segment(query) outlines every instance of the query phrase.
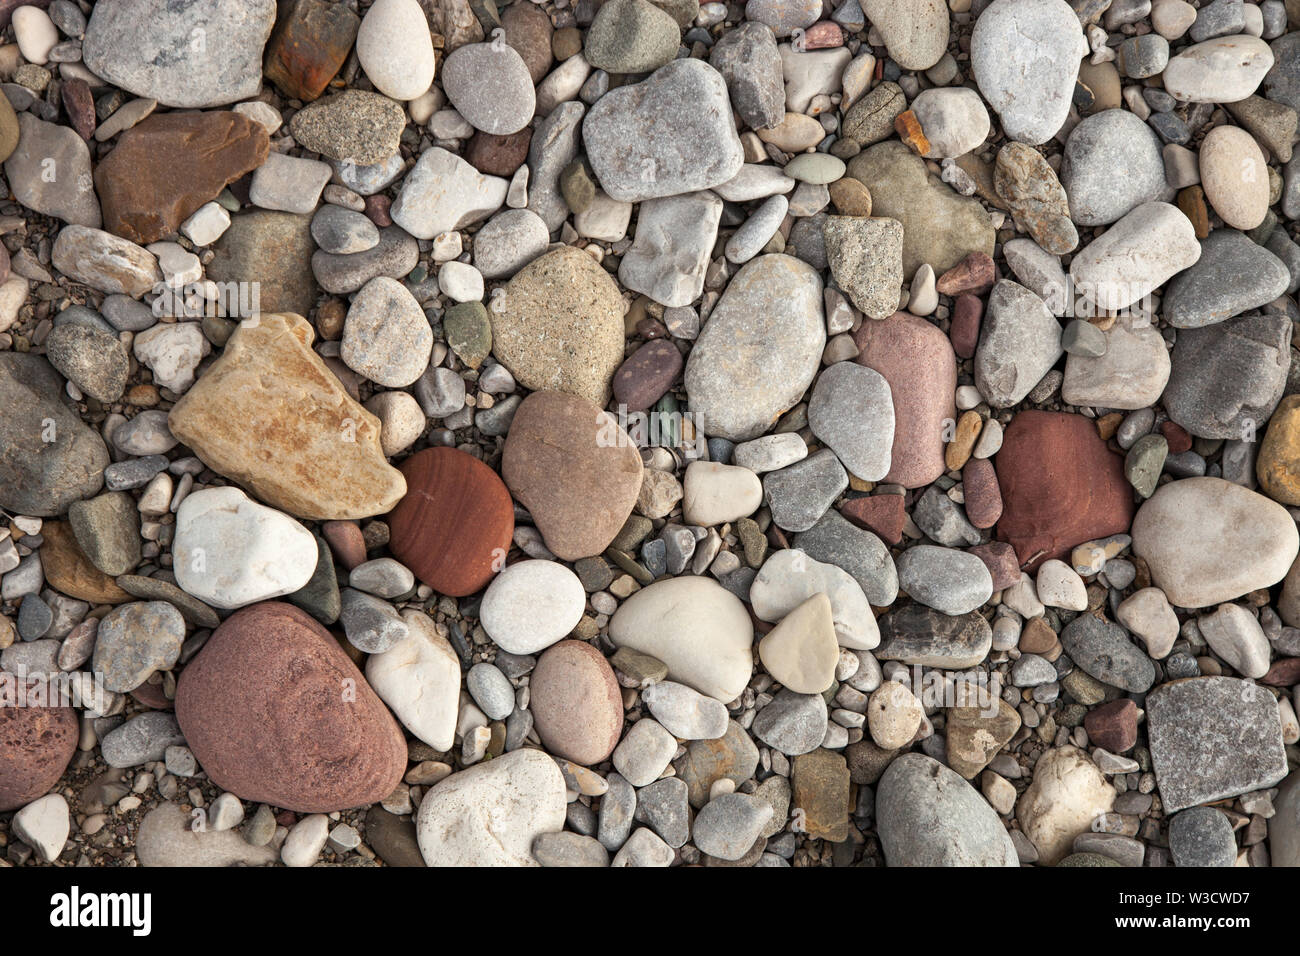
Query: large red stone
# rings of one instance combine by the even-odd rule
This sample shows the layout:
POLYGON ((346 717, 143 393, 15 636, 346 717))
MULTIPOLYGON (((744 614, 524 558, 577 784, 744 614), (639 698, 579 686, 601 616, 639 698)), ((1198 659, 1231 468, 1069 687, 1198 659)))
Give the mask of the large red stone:
POLYGON ((223 622, 180 676, 175 701, 176 718, 192 752, 213 783, 243 799, 303 813, 326 813, 373 804, 394 791, 407 765, 406 743, 400 727, 330 632, 297 607, 280 602, 265 602, 242 609, 223 622))
POLYGON ((500 477, 487 465, 467 453, 454 448, 440 447, 424 449, 406 459, 400 467, 407 484, 407 492, 388 517, 391 534, 389 546, 393 555, 409 567, 422 582, 442 594, 454 596, 470 595, 486 586, 496 571, 503 569, 514 531, 514 510, 510 494, 500 477))
MULTIPOLYGON (((78 720, 72 707, 31 706, 29 697, 25 706, 17 706, 19 690, 17 680, 9 673, 0 685, 0 812, 17 809, 46 794, 58 782, 76 751, 79 734, 78 720)), ((29 682, 26 693, 33 693, 38 686, 29 682)))
POLYGON ((845 500, 840 507, 841 514, 856 526, 872 532, 889 544, 898 544, 901 540, 906 519, 904 499, 902 495, 879 494, 845 500))
POLYGON ((265 51, 264 76, 289 97, 309 102, 318 98, 345 62, 357 35, 360 19, 346 4, 321 0, 292 0, 281 4, 278 19, 265 51))
POLYGON ((929 484, 945 471, 944 452, 945 420, 955 420, 956 359, 950 341, 939 328, 922 318, 899 311, 883 321, 865 321, 853 337, 860 351, 857 361, 881 374, 890 385, 895 417, 895 428, 890 471, 883 480, 915 489, 929 484))
POLYGON ((95 187, 101 202, 105 230, 139 244, 148 244, 176 233, 180 224, 201 206, 216 197, 224 187, 260 166, 268 158, 269 138, 264 126, 234 111, 155 113, 121 135, 117 146, 99 164, 94 173, 95 187))
POLYGON ((1005 507, 996 529, 998 538, 1012 544, 1024 570, 1033 571, 1048 558, 1064 558, 1072 547, 1087 541, 1129 531, 1134 513, 1133 492, 1123 474, 1123 460, 1107 448, 1091 419, 1072 414, 1027 410, 1017 414, 1005 432, 1003 444, 994 461, 1005 507))

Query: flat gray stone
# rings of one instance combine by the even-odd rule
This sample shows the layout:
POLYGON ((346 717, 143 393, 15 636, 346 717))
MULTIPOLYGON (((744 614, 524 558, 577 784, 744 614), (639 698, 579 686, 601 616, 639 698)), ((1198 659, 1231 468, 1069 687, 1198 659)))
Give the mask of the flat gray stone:
POLYGON ((1198 262, 1169 281, 1162 303, 1162 312, 1169 324, 1180 329, 1196 328, 1220 322, 1265 305, 1287 292, 1291 278, 1286 264, 1266 248, 1257 244, 1241 232, 1227 228, 1214 229, 1200 244, 1202 251, 1198 262))

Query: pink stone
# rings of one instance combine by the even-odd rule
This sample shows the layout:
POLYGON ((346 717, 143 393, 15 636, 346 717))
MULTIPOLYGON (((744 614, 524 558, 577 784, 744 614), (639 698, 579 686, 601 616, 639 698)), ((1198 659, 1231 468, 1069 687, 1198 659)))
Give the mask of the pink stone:
POLYGON ((1003 512, 1003 504, 1000 487, 993 465, 989 460, 972 458, 965 465, 962 473, 967 517, 976 528, 990 528, 997 522, 1003 512))

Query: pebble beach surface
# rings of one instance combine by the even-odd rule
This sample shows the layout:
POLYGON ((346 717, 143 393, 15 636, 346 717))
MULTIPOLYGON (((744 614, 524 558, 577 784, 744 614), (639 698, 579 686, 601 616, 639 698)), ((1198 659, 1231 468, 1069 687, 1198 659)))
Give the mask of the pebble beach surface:
POLYGON ((514 0, 0 0, 0 866, 1300 866, 1300 354, 1299 6, 1280 0, 514 0))

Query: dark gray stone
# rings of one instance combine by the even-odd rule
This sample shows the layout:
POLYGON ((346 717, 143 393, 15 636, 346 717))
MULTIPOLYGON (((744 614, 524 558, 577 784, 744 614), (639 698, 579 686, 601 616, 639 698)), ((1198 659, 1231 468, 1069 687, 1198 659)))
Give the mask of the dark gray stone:
POLYGON ((1100 681, 1131 692, 1140 693, 1149 689, 1155 680, 1155 670, 1152 661, 1129 639, 1127 631, 1121 626, 1088 613, 1084 613, 1075 618, 1061 631, 1061 643, 1066 652, 1075 663, 1088 674, 1100 681))
POLYGON ((1290 283, 1290 274, 1284 262, 1266 248, 1258 245, 1242 233, 1232 229, 1215 229, 1201 244, 1201 256, 1195 264, 1172 279, 1167 288, 1163 302, 1163 313, 1169 324, 1182 329, 1196 328, 1217 323, 1265 305, 1285 293, 1290 283))

